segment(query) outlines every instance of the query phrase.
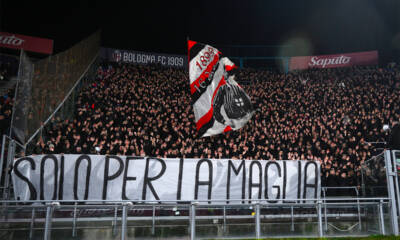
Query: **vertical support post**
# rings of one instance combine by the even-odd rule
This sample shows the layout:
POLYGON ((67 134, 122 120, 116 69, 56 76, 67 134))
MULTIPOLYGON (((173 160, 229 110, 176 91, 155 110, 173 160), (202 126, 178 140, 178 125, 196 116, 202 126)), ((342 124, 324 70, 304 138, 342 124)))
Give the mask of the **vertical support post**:
POLYGON ((9 185, 9 174, 10 166, 14 158, 15 154, 15 141, 13 140, 11 140, 9 144, 8 154, 6 166, 5 171, 6 169, 5 174, 4 187, 3 198, 4 200, 8 200, 8 195, 10 186, 9 185))
POLYGON ((73 226, 72 233, 72 237, 76 237, 77 235, 76 225, 77 211, 77 203, 75 202, 74 210, 73 215, 73 226))
POLYGON ((223 231, 225 235, 226 232, 226 206, 224 206, 223 209, 223 231))
POLYGON ((255 226, 256 238, 259 239, 261 235, 260 232, 261 231, 260 228, 260 204, 257 202, 255 205, 255 211, 256 209, 255 216, 256 217, 255 222, 256 223, 255 226))
MULTIPOLYGON (((399 213, 400 211, 400 191, 399 187, 398 178, 396 174, 396 177, 394 177, 395 185, 396 186, 397 186, 395 190, 398 197, 397 198, 397 209, 399 213)), ((397 162, 396 152, 400 152, 397 150, 393 150, 391 151, 392 155, 392 159, 394 166, 394 170, 396 173, 397 174, 397 162)))
POLYGON ((113 229, 112 231, 112 235, 115 236, 117 235, 117 221, 118 207, 116 206, 114 210, 114 218, 112 224, 113 229))
POLYGON ((359 231, 363 230, 362 229, 361 220, 361 214, 360 203, 357 195, 357 205, 358 215, 358 219, 359 231))
POLYGON ((322 208, 321 199, 320 201, 319 199, 317 208, 318 214, 318 227, 319 237, 322 238, 323 236, 322 218, 322 208))
POLYGON ((291 208, 291 231, 294 231, 294 210, 292 205, 291 208))
POLYGON ((328 221, 327 210, 327 206, 325 201, 324 208, 324 222, 325 230, 327 233, 328 229, 328 221))
POLYGON ((323 190, 324 204, 324 218, 325 222, 324 220, 325 232, 329 231, 328 230, 328 222, 327 211, 326 196, 326 190, 325 188, 321 189, 323 190))
POLYGON ((4 159, 4 154, 6 139, 6 135, 3 135, 2 138, 1 154, 0 157, 0 181, 1 183, 2 175, 2 174, 5 169, 3 169, 4 159))
POLYGON ((385 227, 384 223, 383 208, 383 200, 380 200, 378 207, 379 207, 379 219, 381 234, 384 235, 385 235, 385 227))
POLYGON ((155 205, 153 205, 152 210, 152 235, 155 235, 155 205))
POLYGON ((35 208, 32 208, 32 214, 30 226, 29 237, 29 239, 33 239, 34 231, 35 214, 35 208))
POLYGON ((394 235, 399 235, 398 219, 397 208, 396 196, 399 197, 399 186, 394 184, 398 182, 393 180, 396 179, 397 181, 397 170, 396 170, 391 157, 391 151, 389 150, 385 150, 384 155, 385 162, 386 168, 386 173, 388 188, 389 197, 391 214, 391 223, 394 235))
POLYGON ((51 227, 53 211, 54 206, 50 204, 47 207, 46 212, 45 229, 44 236, 44 240, 50 240, 51 238, 51 227))
POLYGON ((193 203, 192 201, 190 208, 190 239, 193 240, 195 239, 196 235, 196 225, 195 221, 196 217, 196 203, 193 203))
POLYGON ((125 204, 123 204, 122 211, 122 215, 121 232, 121 240, 125 240, 126 238, 127 219, 127 205, 125 204))

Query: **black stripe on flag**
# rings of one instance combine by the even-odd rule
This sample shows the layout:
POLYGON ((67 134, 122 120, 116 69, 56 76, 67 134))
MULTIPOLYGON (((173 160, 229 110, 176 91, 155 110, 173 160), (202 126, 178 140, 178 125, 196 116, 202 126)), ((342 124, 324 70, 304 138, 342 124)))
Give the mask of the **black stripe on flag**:
POLYGON ((220 62, 219 60, 215 65, 212 70, 209 74, 208 77, 202 84, 205 87, 200 87, 195 89, 197 90, 192 94, 192 105, 200 98, 203 93, 207 91, 208 86, 212 83, 214 79, 214 75, 219 66, 220 62))
POLYGON ((206 46, 203 44, 196 43, 195 45, 191 47, 190 51, 190 55, 189 55, 191 59, 189 59, 189 63, 190 61, 190 60, 198 55, 201 50, 206 46))
POLYGON ((200 128, 198 132, 198 136, 202 137, 207 131, 209 129, 212 127, 213 127, 215 121, 214 116, 210 119, 210 121, 206 123, 200 128))

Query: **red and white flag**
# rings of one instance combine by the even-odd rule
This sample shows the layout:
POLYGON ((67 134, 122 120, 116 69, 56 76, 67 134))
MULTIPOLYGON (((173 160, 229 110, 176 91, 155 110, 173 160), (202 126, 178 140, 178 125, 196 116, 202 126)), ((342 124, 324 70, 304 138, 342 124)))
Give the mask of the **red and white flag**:
POLYGON ((215 135, 232 130, 237 130, 244 126, 254 113, 253 107, 250 98, 240 86, 236 82, 231 70, 237 67, 227 58, 222 56, 221 52, 217 49, 209 45, 199 43, 188 39, 189 68, 190 90, 196 123, 196 127, 200 136, 210 136, 215 135))

